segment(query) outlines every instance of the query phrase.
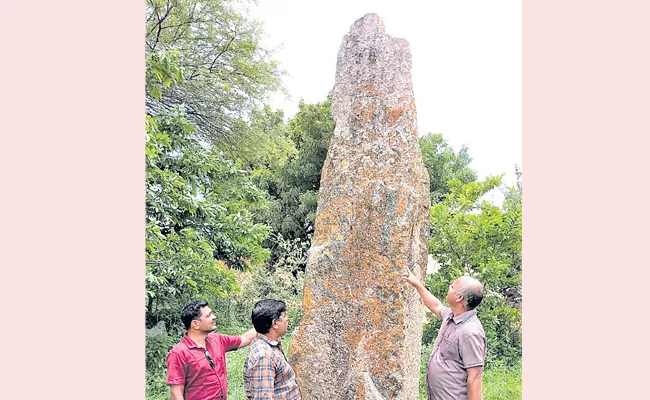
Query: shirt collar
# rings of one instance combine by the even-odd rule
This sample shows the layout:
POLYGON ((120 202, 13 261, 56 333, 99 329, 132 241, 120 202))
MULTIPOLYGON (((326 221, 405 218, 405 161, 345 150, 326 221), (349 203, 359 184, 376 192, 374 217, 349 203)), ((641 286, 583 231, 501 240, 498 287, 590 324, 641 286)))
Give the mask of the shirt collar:
POLYGON ((258 338, 266 342, 270 345, 276 347, 278 346, 279 342, 271 339, 265 335, 258 332, 256 336, 258 338))
POLYGON ((477 309, 472 309, 474 310, 467 311, 457 316, 453 317, 454 322, 457 324, 461 324, 463 323, 473 316, 477 314, 477 309))
MULTIPOLYGON (((188 348, 203 348, 197 345, 186 333, 183 337, 182 341, 186 344, 188 348)), ((210 340, 210 335, 209 335, 207 336, 206 337, 206 348, 207 346, 207 345, 210 340)))

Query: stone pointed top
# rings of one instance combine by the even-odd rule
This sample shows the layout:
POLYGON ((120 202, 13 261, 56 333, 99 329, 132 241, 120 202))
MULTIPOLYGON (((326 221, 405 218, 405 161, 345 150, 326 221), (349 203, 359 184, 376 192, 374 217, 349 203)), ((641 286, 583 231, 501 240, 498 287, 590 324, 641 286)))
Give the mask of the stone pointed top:
MULTIPOLYGON (((335 86, 332 92, 332 114, 339 127, 346 127, 347 113, 355 107, 355 102, 361 101, 367 109, 372 108, 378 116, 385 107, 396 108, 401 101, 397 95, 408 97, 407 105, 413 98, 412 90, 411 69, 412 59, 408 41, 400 38, 394 38, 387 34, 381 18, 377 14, 368 13, 354 22, 343 39, 337 57, 337 65, 335 79, 335 86)), ((417 133, 414 112, 411 132, 417 137, 417 133)), ((343 128, 340 132, 361 132, 357 129, 343 128)))
MULTIPOLYGON (((342 58, 348 58, 359 64, 361 60, 356 60, 350 53, 358 54, 358 53, 368 49, 375 49, 375 53, 389 56, 385 65, 393 63, 402 64, 400 73, 404 72, 410 75, 411 61, 411 55, 409 42, 405 39, 399 38, 395 38, 386 33, 385 26, 379 15, 374 13, 368 13, 356 20, 352 25, 349 32, 344 37, 338 55, 338 61, 340 62, 342 58)), ((371 60, 373 64, 375 60, 373 56, 371 60)))
POLYGON ((374 31, 378 33, 385 34, 385 27, 383 21, 378 14, 372 13, 367 13, 361 18, 355 21, 351 28, 351 33, 356 30, 362 30, 360 31, 370 32, 374 31))

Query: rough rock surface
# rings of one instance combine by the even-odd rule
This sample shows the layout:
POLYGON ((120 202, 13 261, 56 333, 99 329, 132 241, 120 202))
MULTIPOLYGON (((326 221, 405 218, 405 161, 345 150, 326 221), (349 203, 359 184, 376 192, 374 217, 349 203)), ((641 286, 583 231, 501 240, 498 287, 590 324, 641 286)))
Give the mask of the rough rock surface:
POLYGON ((146 329, 145 334, 147 338, 152 338, 163 335, 167 335, 166 326, 166 325, 164 321, 159 321, 155 326, 149 329, 146 329))
POLYGON ((427 265, 429 182, 419 149, 415 106, 410 72, 411 56, 408 41, 388 36, 378 15, 367 14, 352 25, 339 50, 332 106, 335 128, 322 173, 314 235, 306 269, 302 321, 293 334, 290 351, 290 361, 297 373, 304 399, 417 399, 423 315, 423 306, 416 291, 398 277, 408 268, 422 279, 427 265))

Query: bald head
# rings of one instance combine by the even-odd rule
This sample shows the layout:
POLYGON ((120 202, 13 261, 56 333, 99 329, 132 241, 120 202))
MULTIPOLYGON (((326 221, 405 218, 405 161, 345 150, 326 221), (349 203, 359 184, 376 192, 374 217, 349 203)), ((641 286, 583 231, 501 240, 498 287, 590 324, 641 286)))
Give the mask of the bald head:
POLYGON ((463 302, 467 311, 471 310, 477 307, 481 303, 483 295, 483 285, 477 280, 471 277, 467 276, 461 276, 455 281, 455 285, 457 292, 463 295, 463 302))

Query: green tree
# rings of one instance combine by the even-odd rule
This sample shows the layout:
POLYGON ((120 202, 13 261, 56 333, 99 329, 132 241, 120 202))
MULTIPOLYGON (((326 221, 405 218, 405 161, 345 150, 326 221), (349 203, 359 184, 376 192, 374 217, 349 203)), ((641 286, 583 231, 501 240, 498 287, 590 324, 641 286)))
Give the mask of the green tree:
MULTIPOLYGON (((261 246, 268 233, 268 227, 254 221, 251 210, 263 209, 267 203, 262 192, 251 182, 249 172, 241 169, 232 161, 227 159, 217 150, 196 138, 194 126, 181 109, 160 110, 156 115, 146 115, 146 142, 145 151, 146 173, 146 310, 149 323, 162 319, 172 324, 177 323, 177 314, 183 302, 192 297, 219 298, 238 288, 231 268, 240 269, 263 264, 270 252, 261 246)), ((161 53, 153 53, 148 57, 147 70, 148 88, 152 97, 157 98, 165 88, 182 79, 181 69, 174 62, 174 57, 161 53)))
POLYGON ((253 185, 247 173, 212 149, 204 147, 192 134, 193 128, 181 110, 170 113, 163 112, 153 117, 147 115, 146 172, 147 257, 147 278, 148 312, 153 314, 155 306, 177 304, 193 296, 222 296, 234 289, 234 276, 224 268, 245 268, 249 265, 261 265, 268 256, 268 252, 261 244, 268 234, 268 227, 254 222, 250 210, 264 205, 263 193, 253 185))
POLYGON ((430 181, 431 203, 435 204, 443 200, 445 195, 450 192, 449 181, 456 179, 463 183, 467 183, 475 181, 477 177, 475 172, 468 167, 471 161, 466 146, 462 146, 459 152, 455 153, 451 147, 446 141, 441 134, 434 134, 430 133, 419 138, 419 143, 424 163, 429 175, 430 181))
MULTIPOLYGON (((481 198, 490 191, 495 190, 501 183, 501 177, 489 177, 484 180, 465 184, 456 179, 449 181, 450 192, 442 202, 431 206, 431 237, 428 251, 442 265, 438 273, 428 276, 427 285, 433 294, 443 299, 446 295, 449 282, 461 275, 467 274, 480 280, 484 286, 484 299, 478 310, 488 338, 488 362, 516 363, 521 358, 521 312, 520 307, 521 285, 521 192, 519 187, 506 189, 505 200, 501 208, 481 198)), ((426 328, 426 341, 432 340, 440 322, 436 319, 433 324, 426 328)))
POLYGON ((146 0, 146 49, 148 53, 162 53, 177 52, 180 66, 184 72, 183 82, 168 89, 156 100, 152 96, 148 100, 148 108, 155 113, 161 108, 171 108, 184 105, 188 119, 194 122, 198 133, 224 144, 237 144, 237 123, 261 103, 267 94, 280 88, 280 72, 269 51, 260 46, 262 31, 260 24, 248 18, 244 13, 247 1, 225 0, 146 0))
POLYGON ((327 154, 330 140, 334 130, 334 122, 330 112, 331 99, 315 104, 307 104, 300 101, 298 113, 288 122, 288 136, 294 144, 297 151, 297 157, 293 157, 278 171, 277 178, 273 184, 274 190, 268 190, 274 203, 268 215, 269 220, 274 231, 282 234, 285 238, 307 240, 313 230, 322 168, 327 154))
POLYGON ((263 109, 255 109, 251 114, 249 122, 244 124, 238 145, 224 150, 226 156, 235 160, 241 164, 243 168, 251 171, 251 176, 256 185, 263 190, 267 191, 271 197, 276 197, 278 190, 278 175, 286 169, 287 165, 298 157, 298 152, 294 143, 289 136, 289 130, 281 110, 274 111, 266 105, 263 109))

